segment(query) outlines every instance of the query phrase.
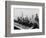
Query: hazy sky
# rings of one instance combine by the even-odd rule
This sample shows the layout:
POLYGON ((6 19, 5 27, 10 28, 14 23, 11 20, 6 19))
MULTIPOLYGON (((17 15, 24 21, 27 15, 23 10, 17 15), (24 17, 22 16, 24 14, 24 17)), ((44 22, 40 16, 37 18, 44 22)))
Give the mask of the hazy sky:
POLYGON ((20 18, 22 16, 22 12, 24 17, 26 17, 24 16, 32 17, 33 14, 35 17, 36 12, 39 16, 39 9, 33 8, 14 8, 14 16, 16 19, 19 15, 20 18))

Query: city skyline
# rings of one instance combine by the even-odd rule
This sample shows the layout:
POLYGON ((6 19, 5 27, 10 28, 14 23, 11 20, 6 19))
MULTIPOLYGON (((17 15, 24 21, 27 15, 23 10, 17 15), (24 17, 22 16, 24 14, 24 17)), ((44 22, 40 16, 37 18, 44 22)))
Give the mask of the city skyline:
POLYGON ((38 12, 40 11, 38 9, 26 8, 14 8, 14 16, 15 20, 18 16, 21 17, 23 12, 23 17, 29 16, 27 17, 32 18, 32 15, 35 17, 36 12, 39 16, 38 12))

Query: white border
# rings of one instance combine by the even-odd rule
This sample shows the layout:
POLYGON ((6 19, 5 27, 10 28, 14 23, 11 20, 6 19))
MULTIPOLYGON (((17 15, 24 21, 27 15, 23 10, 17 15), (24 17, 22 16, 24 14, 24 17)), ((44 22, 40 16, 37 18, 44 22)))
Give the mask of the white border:
POLYGON ((30 33, 28 32, 32 33, 37 32, 42 32, 42 7, 38 6, 28 6, 16 5, 11 5, 11 33, 30 33), (13 19, 14 21, 13 13, 14 9, 13 11, 14 8, 36 8, 37 9, 38 7, 39 11, 39 18, 40 20, 39 21, 40 29, 35 29, 31 30, 33 29, 25 30, 14 30, 14 24, 13 19))

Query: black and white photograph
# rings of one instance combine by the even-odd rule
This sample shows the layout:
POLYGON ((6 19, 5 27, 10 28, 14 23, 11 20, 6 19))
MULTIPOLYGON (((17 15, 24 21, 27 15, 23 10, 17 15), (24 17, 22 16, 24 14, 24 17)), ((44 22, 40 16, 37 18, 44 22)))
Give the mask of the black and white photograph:
POLYGON ((27 8, 14 8, 14 30, 18 30, 27 29, 39 29, 39 9, 27 8))

